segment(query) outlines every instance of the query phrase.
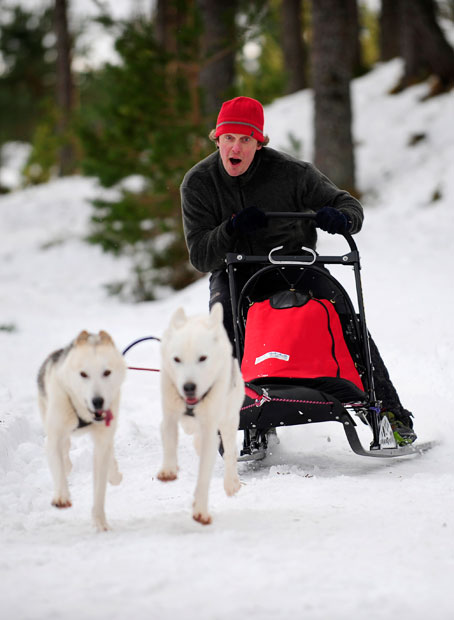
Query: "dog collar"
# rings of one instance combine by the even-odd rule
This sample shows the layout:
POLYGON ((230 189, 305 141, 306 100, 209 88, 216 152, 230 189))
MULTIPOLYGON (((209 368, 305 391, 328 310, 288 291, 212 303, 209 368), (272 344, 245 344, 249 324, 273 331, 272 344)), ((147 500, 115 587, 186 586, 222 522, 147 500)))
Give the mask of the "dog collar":
POLYGON ((78 423, 77 427, 73 430, 77 430, 88 426, 92 424, 94 422, 90 421, 88 422, 80 417, 75 406, 74 405, 71 399, 69 397, 69 401, 75 415, 76 415, 78 422, 78 423))
POLYGON ((184 400, 186 407, 184 414, 191 417, 195 417, 195 414, 193 410, 203 399, 207 396, 211 389, 211 386, 207 391, 196 403, 192 405, 188 405, 184 400))
POLYGON ((84 420, 76 413, 78 420, 78 425, 76 430, 90 425, 94 423, 92 422, 88 422, 84 420))
MULTIPOLYGON (((70 403, 75 414, 78 420, 78 425, 75 430, 81 429, 86 427, 95 423, 95 420, 91 421, 87 421, 81 418, 78 413, 76 408, 70 399, 70 403)), ((114 417, 110 409, 105 412, 107 417, 99 420, 99 422, 104 421, 106 426, 110 426, 110 424, 113 418, 114 417)))

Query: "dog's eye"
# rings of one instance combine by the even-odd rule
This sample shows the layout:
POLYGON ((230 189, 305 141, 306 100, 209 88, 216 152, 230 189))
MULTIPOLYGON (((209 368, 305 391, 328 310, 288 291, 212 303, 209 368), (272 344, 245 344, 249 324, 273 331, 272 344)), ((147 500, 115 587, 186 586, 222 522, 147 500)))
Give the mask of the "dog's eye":
POLYGON ((181 363, 181 359, 179 357, 175 357, 173 358, 175 363, 181 363))
POLYGON ((111 370, 106 370, 103 372, 103 376, 105 377, 107 377, 111 374, 111 370))
POLYGON ((86 372, 82 371, 81 370, 80 375, 83 378, 88 378, 88 374, 86 372))
POLYGON ((208 356, 202 355, 204 356, 200 356, 198 361, 201 362, 202 362, 206 361, 207 357, 208 356))

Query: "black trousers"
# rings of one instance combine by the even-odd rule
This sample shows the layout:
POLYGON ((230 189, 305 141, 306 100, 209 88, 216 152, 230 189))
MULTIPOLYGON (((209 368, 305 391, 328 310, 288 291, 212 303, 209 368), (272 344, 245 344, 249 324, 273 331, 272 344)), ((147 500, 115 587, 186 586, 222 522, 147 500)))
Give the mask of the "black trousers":
MULTIPOLYGON (((390 378, 388 371, 373 339, 369 333, 369 339, 375 389, 377 400, 382 401, 382 410, 387 411, 392 411, 396 416, 412 426, 411 419, 411 413, 404 409, 401 403, 397 392, 390 378)), ((209 284, 210 292, 209 309, 217 302, 222 304, 224 312, 224 326, 231 342, 234 344, 234 337, 233 318, 229 285, 227 272, 224 270, 218 270, 211 273, 209 284)), ((243 277, 244 283, 247 279, 243 277)))

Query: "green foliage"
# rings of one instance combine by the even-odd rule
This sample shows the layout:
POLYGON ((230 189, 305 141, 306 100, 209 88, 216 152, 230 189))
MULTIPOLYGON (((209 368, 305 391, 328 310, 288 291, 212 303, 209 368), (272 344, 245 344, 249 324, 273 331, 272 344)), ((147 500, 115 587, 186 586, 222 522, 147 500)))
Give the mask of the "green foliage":
POLYGON ((19 140, 29 142, 37 125, 43 116, 46 103, 53 95, 55 84, 55 58, 54 39, 48 34, 52 32, 52 8, 40 12, 23 10, 19 5, 12 8, 4 7, 0 29, 0 55, 2 70, 0 76, 0 144, 9 140, 19 140))
POLYGON ((362 52, 362 62, 366 71, 370 70, 379 59, 380 54, 379 45, 379 20, 378 13, 364 3, 360 3, 360 15, 361 31, 360 40, 362 52))
POLYGON ((111 187, 131 175, 139 175, 143 180, 144 188, 137 193, 120 188, 117 199, 101 199, 93 202, 97 212, 93 220, 94 229, 90 240, 100 243, 106 251, 134 253, 136 260, 134 295, 139 299, 150 299, 154 294, 156 286, 167 284, 180 289, 198 276, 189 266, 181 223, 179 187, 185 172, 212 149, 207 140, 201 138, 205 132, 196 104, 197 88, 187 76, 196 51, 197 24, 179 29, 178 57, 165 53, 155 42, 153 24, 143 18, 124 24, 122 32, 115 44, 122 64, 107 66, 97 73, 86 77, 81 96, 81 116, 78 121, 78 131, 83 147, 83 169, 86 174, 98 177, 104 186, 111 187))
MULTIPOLYGON (((270 103, 276 98, 285 95, 286 79, 284 61, 282 50, 282 34, 280 30, 280 15, 282 0, 270 0, 263 2, 253 0, 249 2, 240 4, 241 24, 243 24, 242 35, 245 45, 238 55, 237 72, 238 80, 237 89, 241 94, 257 98, 264 104, 270 103), (251 60, 248 56, 252 46, 256 47, 257 53, 255 58, 251 60)), ((359 17, 361 26, 360 41, 362 52, 362 63, 361 74, 371 69, 379 57, 379 29, 378 14, 365 3, 359 2, 359 17)), ((304 32, 301 33, 310 49, 312 36, 311 13, 311 3, 306 0, 303 4, 303 18, 304 32)))
POLYGON ((8 323, 6 324, 0 324, 0 331, 6 332, 9 333, 13 333, 18 331, 17 326, 13 323, 8 323))
POLYGON ((55 131, 56 117, 56 113, 55 106, 49 103, 46 107, 46 114, 37 126, 31 140, 33 146, 22 174, 26 184, 38 184, 48 182, 50 178, 56 174, 57 151, 59 146, 59 140, 55 131))
POLYGON ((265 3, 256 0, 241 6, 242 18, 240 23, 244 24, 241 34, 244 44, 238 56, 237 71, 238 91, 243 95, 256 98, 266 105, 285 93, 286 80, 282 49, 279 17, 280 1, 275 0, 265 3), (251 59, 248 55, 251 51, 257 50, 257 56, 251 59))

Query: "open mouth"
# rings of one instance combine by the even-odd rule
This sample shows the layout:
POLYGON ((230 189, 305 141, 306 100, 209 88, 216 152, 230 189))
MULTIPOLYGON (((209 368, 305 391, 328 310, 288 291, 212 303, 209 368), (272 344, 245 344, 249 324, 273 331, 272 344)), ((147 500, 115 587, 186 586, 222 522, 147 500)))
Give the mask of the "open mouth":
POLYGON ((109 426, 114 416, 113 415, 110 409, 108 410, 97 410, 90 412, 93 414, 94 418, 94 422, 100 422, 105 421, 107 427, 108 426, 109 426))
POLYGON ((191 407, 195 406, 198 402, 198 399, 194 397, 186 397, 185 400, 186 404, 191 407))
POLYGON ((235 166, 236 166, 240 164, 242 160, 240 159, 234 158, 230 158, 229 160, 232 165, 235 166))

